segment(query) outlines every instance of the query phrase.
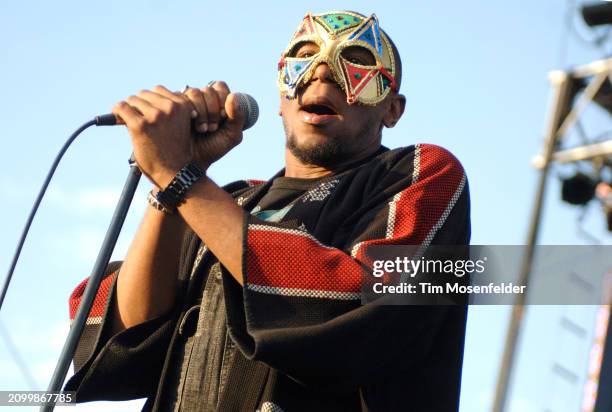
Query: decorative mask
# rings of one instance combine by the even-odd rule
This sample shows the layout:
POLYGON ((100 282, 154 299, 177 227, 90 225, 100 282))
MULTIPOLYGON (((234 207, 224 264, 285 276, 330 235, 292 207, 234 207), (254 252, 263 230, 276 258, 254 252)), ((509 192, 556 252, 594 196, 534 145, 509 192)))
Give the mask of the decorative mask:
POLYGON ((305 16, 288 46, 282 55, 278 65, 278 88, 288 98, 295 98, 298 88, 307 84, 318 66, 323 63, 328 65, 334 81, 339 84, 346 94, 348 105, 357 102, 366 105, 375 105, 381 102, 391 90, 397 90, 396 75, 396 64, 390 40, 380 29, 377 17, 373 14, 368 18, 357 13, 345 11, 313 15, 309 13, 305 16), (347 59, 343 51, 349 47, 358 47, 366 49, 373 57, 374 65, 364 65, 347 59), (301 58, 294 55, 303 43, 310 43, 318 44, 319 50, 315 55, 301 58))

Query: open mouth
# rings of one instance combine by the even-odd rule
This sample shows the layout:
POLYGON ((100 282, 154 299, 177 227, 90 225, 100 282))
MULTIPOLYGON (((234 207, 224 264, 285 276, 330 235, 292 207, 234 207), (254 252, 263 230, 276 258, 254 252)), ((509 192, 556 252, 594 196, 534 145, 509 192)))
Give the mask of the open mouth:
POLYGON ((335 115, 339 114, 331 107, 323 104, 309 104, 311 105, 306 105, 301 108, 301 110, 302 110, 309 113, 319 115, 335 115))

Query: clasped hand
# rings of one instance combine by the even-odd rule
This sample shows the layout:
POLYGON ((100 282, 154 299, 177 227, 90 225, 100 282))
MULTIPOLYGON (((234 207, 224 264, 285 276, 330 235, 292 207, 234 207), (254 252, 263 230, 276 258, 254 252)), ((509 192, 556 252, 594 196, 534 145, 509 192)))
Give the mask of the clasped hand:
POLYGON ((231 93, 226 83, 218 81, 201 89, 191 87, 182 92, 173 92, 162 86, 157 86, 150 90, 144 90, 116 104, 112 110, 113 114, 121 118, 127 127, 132 141, 135 160, 142 173, 146 176, 159 188, 165 188, 181 168, 189 162, 193 162, 205 170, 215 161, 219 159, 241 142, 244 116, 238 108, 236 96, 231 93))

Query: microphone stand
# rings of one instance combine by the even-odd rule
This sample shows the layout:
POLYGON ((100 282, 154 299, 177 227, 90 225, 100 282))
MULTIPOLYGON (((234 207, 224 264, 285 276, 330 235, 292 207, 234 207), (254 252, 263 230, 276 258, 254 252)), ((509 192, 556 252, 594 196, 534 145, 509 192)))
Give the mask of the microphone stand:
MULTIPOLYGON (((110 224, 88 281, 77 312, 73 321, 67 338, 64 344, 61 354, 48 387, 48 393, 57 393, 61 392, 65 378, 73 358, 75 351, 103 277, 123 225, 141 176, 140 172, 132 155, 129 161, 130 170, 110 224)), ((48 402, 41 407, 40 412, 46 412, 53 411, 56 400, 48 402)))

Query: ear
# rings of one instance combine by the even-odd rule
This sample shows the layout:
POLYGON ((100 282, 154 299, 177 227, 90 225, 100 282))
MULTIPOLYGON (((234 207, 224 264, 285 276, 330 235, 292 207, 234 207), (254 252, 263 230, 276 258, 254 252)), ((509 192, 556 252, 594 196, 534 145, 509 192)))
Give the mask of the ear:
POLYGON ((393 94, 390 98, 391 100, 388 108, 383 118, 383 123, 385 127, 390 128, 394 127, 401 117, 403 113, 405 108, 406 100, 405 96, 401 94, 393 94))

